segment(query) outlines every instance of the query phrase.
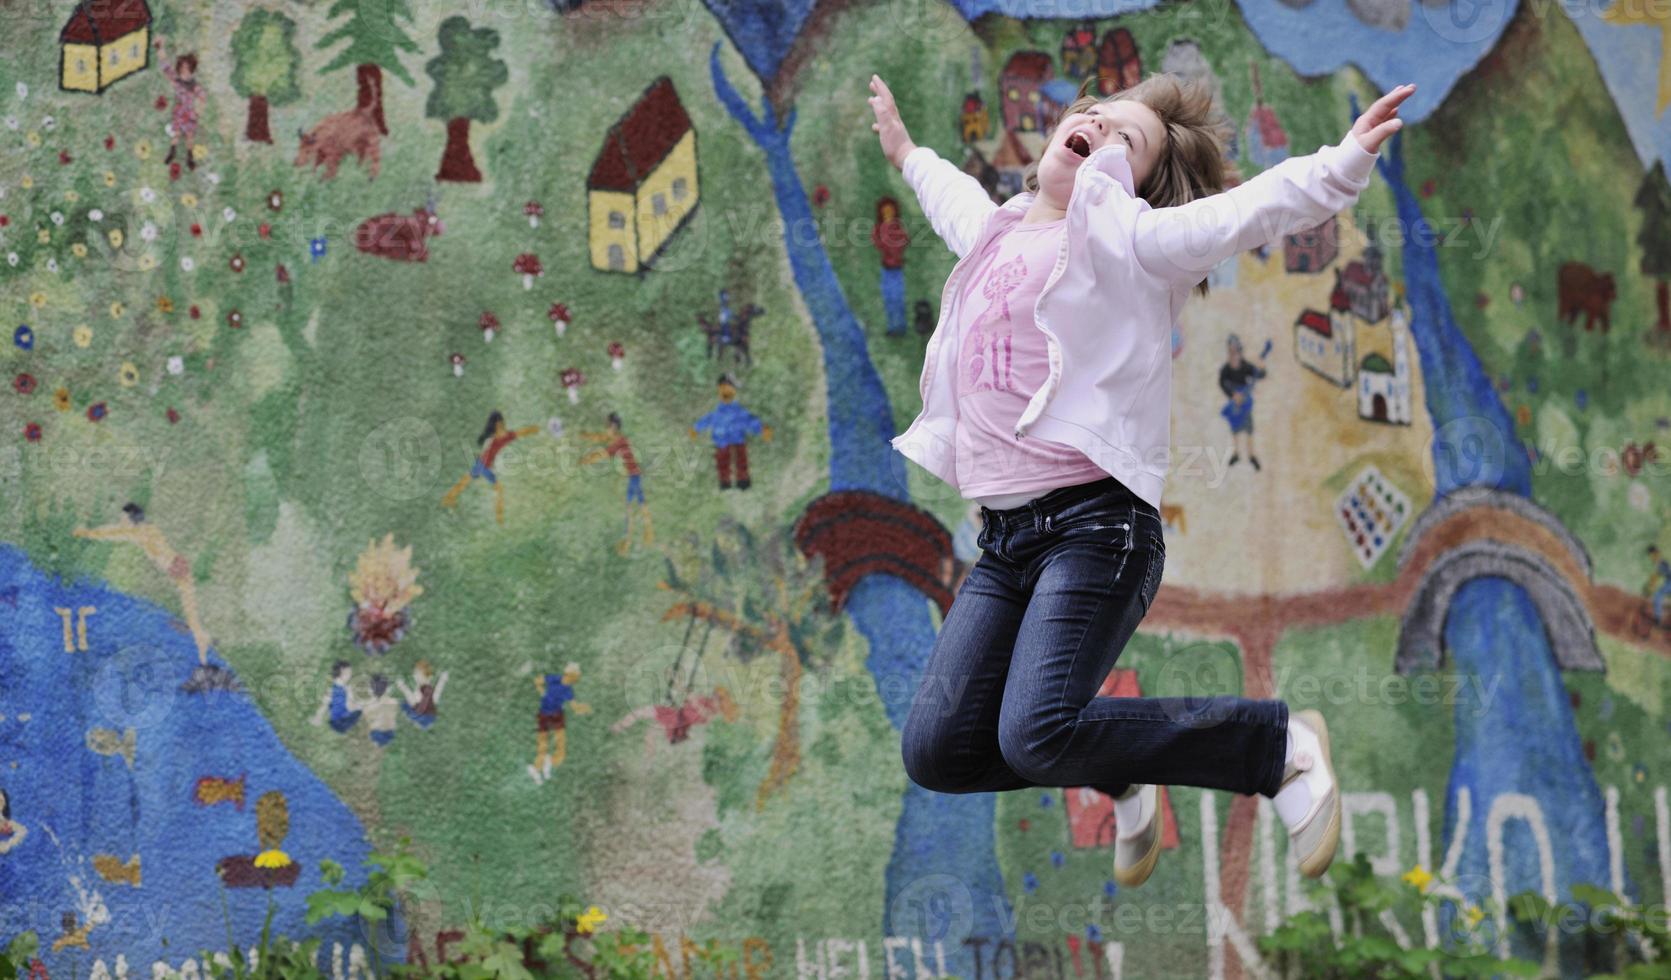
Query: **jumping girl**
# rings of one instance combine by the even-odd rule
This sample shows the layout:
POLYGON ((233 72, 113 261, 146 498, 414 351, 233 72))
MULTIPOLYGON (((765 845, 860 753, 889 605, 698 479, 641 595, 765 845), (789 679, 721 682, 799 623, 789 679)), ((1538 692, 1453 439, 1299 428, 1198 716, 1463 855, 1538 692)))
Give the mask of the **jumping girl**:
POLYGON ((1128 888, 1147 879, 1159 854, 1158 784, 1171 783, 1273 797, 1302 874, 1320 876, 1334 857, 1342 805, 1324 720, 1317 711, 1290 712, 1285 702, 1234 697, 1114 698, 1095 695, 1153 600, 1165 559, 1159 503, 1169 464, 1170 341, 1184 302, 1221 260, 1319 222, 1350 205, 1368 184, 1380 145, 1403 125, 1395 113, 1415 86, 1399 86, 1361 114, 1341 143, 1280 163, 1224 193, 1223 132, 1206 89, 1162 73, 1108 97, 1081 95, 1066 108, 1018 193, 1000 206, 962 169, 911 141, 887 85, 872 75, 869 100, 883 152, 911 187, 934 230, 959 258, 943 290, 940 321, 928 343, 921 382, 924 409, 893 446, 982 507, 982 551, 945 618, 903 731, 902 755, 910 779, 933 792, 964 793, 1088 785, 1116 799, 1115 879, 1128 888))
POLYGON ((540 426, 528 426, 515 430, 508 429, 501 412, 496 410, 491 412, 484 429, 478 439, 478 446, 486 445, 484 449, 478 454, 470 472, 460 479, 444 496, 442 502, 443 507, 451 508, 455 506, 459 497, 472 481, 478 478, 486 480, 493 487, 496 522, 502 525, 504 521, 504 493, 493 467, 497 455, 505 446, 519 438, 531 435, 539 431, 540 426))

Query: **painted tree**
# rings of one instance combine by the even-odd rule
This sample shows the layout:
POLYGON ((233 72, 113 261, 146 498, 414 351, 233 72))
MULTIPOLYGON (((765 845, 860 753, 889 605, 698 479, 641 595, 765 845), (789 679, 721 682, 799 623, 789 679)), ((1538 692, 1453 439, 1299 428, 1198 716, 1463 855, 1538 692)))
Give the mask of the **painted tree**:
POLYGON ((415 82, 400 61, 400 52, 418 52, 418 46, 396 22, 401 20, 411 25, 413 18, 406 0, 334 0, 327 17, 334 19, 347 15, 346 19, 317 43, 316 48, 327 49, 346 39, 348 43, 322 71, 330 72, 352 64, 357 67, 357 108, 372 107, 374 119, 383 135, 388 133, 383 108, 383 71, 388 71, 411 87, 415 82))
POLYGON ((288 104, 297 100, 301 93, 298 78, 300 59, 294 40, 296 24, 282 13, 264 8, 255 8, 244 17, 232 37, 231 46, 235 65, 231 78, 233 89, 248 101, 245 139, 255 142, 272 143, 269 123, 269 106, 288 104))
POLYGON ((426 104, 426 117, 446 121, 447 139, 436 180, 480 183, 482 176, 474 161, 469 142, 469 126, 472 121, 491 122, 497 118, 498 108, 493 90, 508 81, 508 66, 493 55, 500 42, 499 32, 486 28, 473 28, 463 16, 455 15, 444 21, 438 31, 440 53, 426 64, 425 70, 434 83, 426 104))
POLYGON ((800 765, 799 696, 803 671, 826 669, 841 646, 845 620, 833 611, 820 560, 801 554, 789 535, 779 531, 761 542, 741 523, 730 517, 722 519, 704 556, 699 542, 667 560, 666 574, 659 587, 672 593, 678 600, 663 614, 663 621, 702 622, 731 632, 730 652, 745 663, 765 654, 778 660, 782 697, 769 770, 756 790, 755 808, 762 808, 771 795, 783 790, 800 765))
POLYGON ((1654 337, 1662 344, 1671 338, 1671 312, 1668 308, 1668 280, 1671 276, 1671 186, 1668 182, 1663 161, 1657 161, 1645 176, 1634 199, 1635 206, 1642 211, 1643 223, 1636 241, 1643 252, 1639 267, 1641 274, 1655 278, 1656 316, 1654 337))

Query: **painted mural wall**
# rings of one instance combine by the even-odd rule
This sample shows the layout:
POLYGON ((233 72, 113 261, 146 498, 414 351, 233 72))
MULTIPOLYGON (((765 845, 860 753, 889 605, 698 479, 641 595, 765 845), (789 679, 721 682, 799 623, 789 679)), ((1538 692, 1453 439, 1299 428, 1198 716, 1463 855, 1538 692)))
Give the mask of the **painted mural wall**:
MULTIPOLYGON (((732 946, 747 977, 1263 976, 1254 940, 1308 902, 1268 805, 1184 787, 1167 792, 1161 870, 1138 892, 1112 883, 1112 801, 1089 787, 946 797, 905 779, 898 736, 938 625, 970 561, 979 513, 889 447, 919 409, 918 375, 952 258, 875 145, 864 95, 872 71, 889 80, 913 134, 1006 198, 1065 102, 1088 75, 1107 93, 1162 69, 1208 79, 1237 134, 1228 154, 1241 178, 1340 138, 1357 106, 1407 79, 1420 85, 1358 206, 1322 226, 1225 261, 1175 332, 1166 581, 1105 693, 1274 695, 1327 714, 1346 791, 1345 847, 1391 875, 1419 865, 1455 883, 1458 913, 1495 896, 1596 884, 1649 904, 1671 901, 1671 563, 1671 458, 1671 217, 1668 22, 1650 6, 1378 0, 743 2, 672 0, 435 5, 398 0, 57 0, 0 5, 0 377, 0 938, 34 928, 50 977, 197 973, 196 950, 252 939, 273 896, 280 930, 319 935, 339 976, 363 972, 371 942, 392 960, 443 960, 469 916, 525 918, 565 890, 652 934, 665 976, 692 977, 691 943, 732 946), (349 867, 404 837, 433 872, 392 935, 302 921, 327 860, 349 867), (1265 371, 1247 392, 1224 380, 1231 334, 1265 371)), ((1399 924, 1411 943, 1443 941, 1432 919, 1399 924)), ((1549 962, 1577 976, 1584 951, 1564 943, 1549 962)))

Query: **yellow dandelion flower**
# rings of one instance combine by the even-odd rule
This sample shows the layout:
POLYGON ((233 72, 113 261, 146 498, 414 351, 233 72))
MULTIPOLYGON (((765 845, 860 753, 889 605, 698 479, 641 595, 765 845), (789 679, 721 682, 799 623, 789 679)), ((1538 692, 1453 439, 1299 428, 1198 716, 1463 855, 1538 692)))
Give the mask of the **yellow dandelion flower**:
MULTIPOLYGON (((89 347, 93 338, 93 330, 87 324, 80 324, 73 330, 73 341, 77 347, 85 349, 89 347)), ((113 304, 112 316, 120 315, 115 309, 120 304, 113 304)))
POLYGON ((65 191, 64 198, 67 202, 74 203, 79 200, 79 194, 74 189, 65 191))
POLYGON ((1420 892, 1425 893, 1435 879, 1433 875, 1422 866, 1418 864, 1403 875, 1402 880, 1414 887, 1420 892))
POLYGON ((27 190, 35 186, 31 175, 24 174, 20 180, 20 184, 21 188, 27 190))
POLYGON ((71 406, 70 393, 68 389, 64 387, 59 387, 54 391, 53 401, 55 409, 61 412, 69 410, 71 406))
POLYGON ((47 295, 42 291, 36 291, 30 294, 29 299, 30 304, 37 309, 45 306, 47 302, 47 295))
POLYGON ((138 268, 143 271, 149 271, 156 268, 158 264, 158 258, 152 253, 148 252, 141 256, 138 262, 138 268))
POLYGON ((119 369, 118 376, 120 384, 124 387, 134 387, 140 380, 138 368, 131 362, 124 362, 119 369))
POLYGON ((120 228, 113 228, 108 233, 107 237, 112 247, 118 249, 122 247, 124 239, 123 233, 120 228))
POLYGON ((115 301, 110 304, 109 311, 111 317, 119 319, 125 315, 125 305, 120 301, 115 301))
POLYGON ((596 905, 592 905, 583 913, 577 917, 577 931, 583 935, 591 935, 597 926, 607 919, 607 915, 596 905))
POLYGON ((88 251, 85 243, 78 242, 72 244, 71 249, 73 254, 78 258, 85 258, 88 251))
POLYGON ((1476 927, 1483 919, 1485 914, 1479 906, 1471 904, 1467 906, 1464 913, 1464 917, 1470 928, 1476 927))
POLYGON ((195 207, 198 203, 198 199, 195 194, 189 192, 182 194, 181 199, 182 206, 191 207, 195 207))
POLYGON ((135 143, 134 150, 135 154, 139 159, 144 160, 149 159, 151 152, 151 145, 148 140, 142 139, 135 143))
POLYGON ((114 187, 116 183, 116 174, 112 171, 108 170, 104 172, 103 177, 104 184, 108 187, 114 187))
POLYGON ((37 131, 29 131, 26 135, 26 140, 31 147, 38 148, 42 143, 42 139, 40 135, 37 131))
POLYGON ((275 869, 287 867, 292 864, 292 860, 284 851, 276 849, 269 849, 258 854, 255 858, 253 863, 255 867, 265 869, 275 869))

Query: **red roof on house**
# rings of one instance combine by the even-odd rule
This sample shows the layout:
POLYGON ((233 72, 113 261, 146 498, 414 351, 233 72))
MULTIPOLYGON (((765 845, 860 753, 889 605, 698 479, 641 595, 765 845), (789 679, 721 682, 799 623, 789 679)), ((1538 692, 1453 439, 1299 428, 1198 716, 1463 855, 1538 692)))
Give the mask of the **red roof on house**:
POLYGON ((1296 320, 1296 325, 1311 329, 1325 337, 1332 337, 1332 327, 1328 316, 1324 312, 1313 310, 1304 310, 1296 320))
POLYGON ((1350 298, 1345 288, 1338 284, 1331 294, 1330 301, 1331 309, 1336 310, 1345 311, 1350 309, 1350 298))
POLYGON ((1021 51, 1013 54, 1001 72, 1001 76, 1018 76, 1034 79, 1046 79, 1054 76, 1054 69, 1051 57, 1048 53, 1032 51, 1021 51))
POLYGON ((1367 285, 1372 284, 1375 278, 1374 274, 1364 262, 1355 260, 1347 264, 1344 275, 1347 280, 1359 285, 1367 285))
POLYGON ((612 126, 606 135, 587 182, 588 189, 631 192, 664 160, 681 138, 692 129, 692 123, 669 77, 663 76, 653 83, 626 114, 612 126))
POLYGON ((145 0, 82 0, 61 29, 60 41, 71 43, 104 44, 151 25, 151 12, 145 0))

